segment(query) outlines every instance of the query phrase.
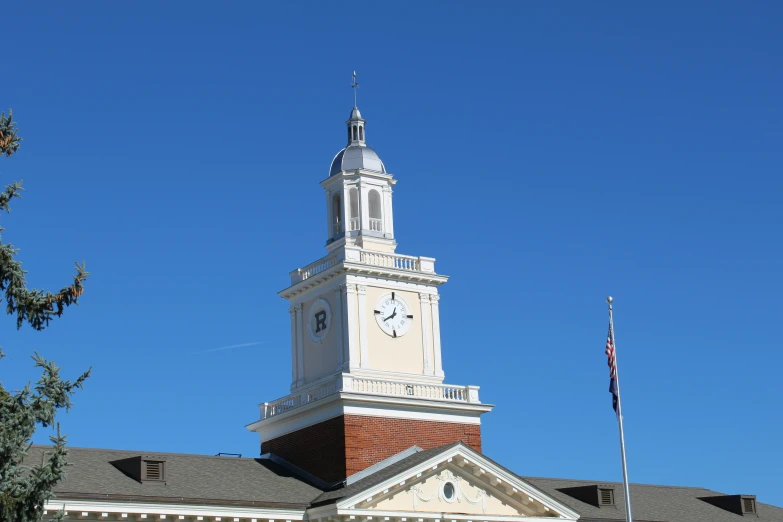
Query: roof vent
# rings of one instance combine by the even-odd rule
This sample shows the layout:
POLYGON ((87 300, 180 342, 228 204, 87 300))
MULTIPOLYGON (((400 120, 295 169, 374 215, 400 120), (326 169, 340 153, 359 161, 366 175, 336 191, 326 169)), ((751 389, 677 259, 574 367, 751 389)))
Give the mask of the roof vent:
POLYGON ((149 458, 145 456, 142 461, 142 483, 149 481, 164 481, 165 478, 164 473, 165 459, 156 458, 153 460, 145 460, 149 458))
POLYGON ((756 503, 756 497, 753 495, 717 495, 708 497, 700 497, 701 500, 738 515, 747 516, 757 516, 756 503))
POLYGON ((166 471, 165 466, 167 457, 158 455, 150 456, 145 456, 132 457, 113 461, 110 463, 127 476, 141 483, 161 483, 165 484, 166 478, 166 471))
POLYGON ((600 506, 615 506, 614 496, 614 492, 613 488, 600 488, 599 486, 598 490, 599 496, 598 500, 600 506))
POLYGON ((607 507, 616 508, 614 489, 614 485, 588 485, 557 489, 559 491, 588 504, 597 507, 607 507))

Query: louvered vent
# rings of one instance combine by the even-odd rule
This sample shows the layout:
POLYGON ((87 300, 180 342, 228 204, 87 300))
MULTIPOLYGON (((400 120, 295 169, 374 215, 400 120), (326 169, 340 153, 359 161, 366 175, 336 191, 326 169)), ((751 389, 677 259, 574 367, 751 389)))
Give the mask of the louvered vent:
POLYGON ((165 481, 165 458, 161 457, 155 457, 142 460, 142 470, 141 479, 142 483, 149 481, 152 482, 161 482, 165 481))
POLYGON ((599 488, 599 506, 612 506, 615 504, 614 500, 613 489, 605 488, 599 488))
POLYGON ((155 462, 147 461, 146 464, 146 473, 145 480, 162 480, 162 472, 163 462, 155 462))
POLYGON ((742 497, 742 508, 744 514, 755 514, 756 512, 755 499, 750 497, 742 497))

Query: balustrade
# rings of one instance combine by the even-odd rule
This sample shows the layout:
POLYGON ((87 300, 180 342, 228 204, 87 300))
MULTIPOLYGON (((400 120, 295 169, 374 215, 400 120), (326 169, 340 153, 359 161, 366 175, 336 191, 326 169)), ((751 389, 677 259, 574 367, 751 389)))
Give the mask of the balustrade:
POLYGON ((382 219, 371 218, 369 219, 370 229, 371 231, 382 232, 383 230, 382 223, 382 219))
POLYGON ((358 378, 348 375, 343 375, 297 393, 283 398, 271 403, 264 403, 261 414, 263 419, 271 417, 341 392, 346 392, 362 394, 405 397, 458 402, 478 402, 477 388, 473 387, 405 382, 377 379, 358 378), (472 388, 474 395, 469 392, 472 388))

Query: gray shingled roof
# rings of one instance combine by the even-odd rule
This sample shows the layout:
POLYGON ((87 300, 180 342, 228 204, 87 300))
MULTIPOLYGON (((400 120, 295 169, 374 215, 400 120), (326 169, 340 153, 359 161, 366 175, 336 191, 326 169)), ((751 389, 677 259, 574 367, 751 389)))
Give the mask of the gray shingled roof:
MULTIPOLYGON (((702 488, 632 484, 631 490, 634 519, 638 521, 675 522, 741 522, 745 517, 730 512, 703 501, 698 498, 724 494, 702 488)), ((609 482, 541 478, 520 476, 484 455, 484 457, 495 465, 580 514, 580 521, 589 522, 625 520, 623 485, 609 482), (558 490, 563 488, 610 483, 615 489, 616 508, 597 508, 558 490)), ((336 502, 371 488, 422 463, 440 453, 462 444, 458 442, 414 454, 350 485, 324 493, 313 501, 313 506, 336 502)), ((753 517, 749 520, 783 522, 783 508, 757 502, 758 518, 753 517)))
MULTIPOLYGON (((636 484, 631 484, 630 489, 634 521, 694 522, 740 522, 744 520, 783 522, 783 508, 757 502, 758 517, 743 517, 707 503, 699 498, 724 494, 703 488, 636 484)), ((622 483, 577 480, 522 477, 526 481, 579 513, 583 521, 605 521, 625 520, 625 498, 622 483), (605 507, 599 508, 576 499, 558 490, 565 488, 598 484, 614 485, 616 507, 605 507)))
MULTIPOLYGON (((142 501, 176 501, 186 503, 199 503, 230 504, 286 508, 306 508, 322 491, 308 484, 282 467, 267 460, 258 459, 217 457, 198 455, 74 448, 69 446, 67 478, 55 487, 55 493, 59 498, 122 499, 142 501), (141 483, 119 471, 111 462, 140 455, 166 455, 166 484, 141 483)), ((33 462, 39 462, 43 447, 37 446, 32 449, 28 458, 33 462)))
MULTIPOLYGON (((92 449, 69 448, 68 477, 54 489, 59 498, 119 499, 133 501, 174 501, 184 503, 240 505, 299 509, 332 503, 378 485, 385 481, 461 444, 458 442, 413 454, 349 485, 325 492, 311 485, 284 467, 265 459, 242 459, 197 455, 92 449), (140 455, 166 455, 166 484, 141 484, 120 471, 110 462, 140 455)), ((745 518, 698 499, 723 494, 702 488, 631 484, 634 517, 636 521, 676 522, 740 522, 745 518)), ((591 522, 624 520, 624 496, 621 484, 597 481, 520 477, 497 463, 487 459, 514 476, 581 514, 580 521, 591 522), (615 487, 616 507, 594 507, 559 490, 565 488, 609 483, 615 487)), ((748 518, 762 522, 783 522, 783 508, 757 502, 758 517, 748 518)), ((34 447, 29 458, 38 462, 43 447, 34 447)))

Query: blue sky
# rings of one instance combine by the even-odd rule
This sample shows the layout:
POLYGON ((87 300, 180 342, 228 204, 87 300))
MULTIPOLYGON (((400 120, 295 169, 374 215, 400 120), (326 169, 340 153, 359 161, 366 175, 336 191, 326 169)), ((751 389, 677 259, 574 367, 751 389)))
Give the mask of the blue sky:
POLYGON ((76 9, 54 3, 5 5, 0 111, 12 107, 25 141, 16 157, 0 160, 2 184, 23 177, 27 191, 2 220, 3 240, 18 246, 32 287, 56 289, 69 281, 72 261, 85 259, 91 274, 81 305, 40 334, 4 319, 0 379, 11 389, 37 377, 28 356, 35 350, 57 361, 70 377, 92 365, 93 375, 62 422, 72 445, 180 452, 258 454, 258 439, 243 428, 258 417, 257 404, 286 395, 290 383, 289 306, 275 294, 287 285, 287 273, 324 255, 324 197, 319 184, 343 141, 351 103, 350 74, 357 69, 368 140, 395 176, 395 229, 400 253, 437 257, 437 270, 452 277, 441 289, 442 336, 447 383, 481 385, 482 400, 498 405, 483 421, 484 452, 522 475, 622 480, 604 349, 607 321, 605 295, 613 295, 631 481, 701 486, 781 505, 781 346, 783 139, 781 4, 773 2, 543 3, 80 3, 76 9))

